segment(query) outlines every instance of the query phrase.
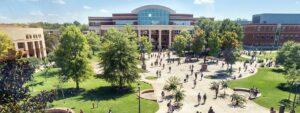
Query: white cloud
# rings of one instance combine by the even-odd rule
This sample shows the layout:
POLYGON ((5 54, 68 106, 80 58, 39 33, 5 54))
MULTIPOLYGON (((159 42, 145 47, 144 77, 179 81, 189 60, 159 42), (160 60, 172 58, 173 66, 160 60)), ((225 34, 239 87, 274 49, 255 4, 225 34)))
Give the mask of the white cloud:
POLYGON ((1 16, 0 14, 0 19, 3 20, 7 20, 8 18, 9 17, 1 16))
POLYGON ((204 4, 211 4, 215 3, 215 0, 194 0, 194 4, 201 4, 199 5, 204 4))
POLYGON ((63 5, 67 3, 63 0, 55 0, 52 2, 63 5))
POLYGON ((85 9, 91 9, 92 7, 86 5, 82 7, 85 9))
POLYGON ((102 13, 106 13, 109 12, 105 9, 101 9, 100 12, 102 13))
POLYGON ((32 11, 28 13, 31 15, 34 16, 44 16, 44 13, 40 11, 32 11))

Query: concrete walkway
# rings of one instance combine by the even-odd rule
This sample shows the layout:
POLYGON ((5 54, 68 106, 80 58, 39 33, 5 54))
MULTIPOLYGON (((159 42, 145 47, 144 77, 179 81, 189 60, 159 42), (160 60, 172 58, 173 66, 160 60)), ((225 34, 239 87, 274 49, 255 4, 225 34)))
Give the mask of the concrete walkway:
MULTIPOLYGON (((200 74, 198 74, 197 84, 194 89, 194 73, 191 77, 190 75, 187 83, 183 83, 184 78, 185 78, 187 74, 191 75, 189 68, 190 65, 194 65, 194 72, 199 72, 203 59, 199 59, 199 62, 189 63, 183 63, 184 58, 181 58, 182 65, 177 65, 176 61, 171 64, 167 64, 167 57, 166 53, 164 58, 163 56, 163 64, 165 64, 165 69, 162 69, 162 66, 152 67, 150 66, 151 62, 155 62, 155 58, 153 57, 147 60, 146 63, 148 72, 142 74, 142 80, 148 82, 152 84, 155 92, 154 92, 159 101, 158 100, 159 105, 159 109, 156 113, 166 113, 168 108, 167 107, 168 100, 161 102, 161 94, 163 87, 165 84, 167 79, 171 76, 175 76, 179 77, 183 84, 183 88, 186 96, 182 102, 183 104, 182 108, 177 111, 173 111, 176 113, 195 113, 198 111, 203 113, 207 113, 211 105, 216 113, 268 113, 269 111, 268 109, 258 105, 252 101, 248 100, 245 108, 233 107, 231 105, 230 97, 223 99, 222 98, 214 99, 216 93, 208 88, 210 88, 210 83, 214 81, 220 81, 226 79, 209 79, 203 78, 202 82, 200 79, 200 74), (205 92, 208 98, 205 105, 201 105, 197 106, 197 95, 200 91, 202 97, 205 92), (156 76, 156 70, 161 70, 162 77, 155 80, 148 80, 144 77, 151 76, 156 76), (173 67, 169 74, 169 66, 173 67)), ((237 69, 244 66, 241 62, 237 62, 232 68, 236 70, 233 74, 234 76, 238 76, 241 74, 244 76, 242 78, 250 76, 256 73, 256 68, 255 70, 254 63, 252 66, 248 65, 248 70, 244 71, 243 67, 240 74, 237 69), (250 70, 255 71, 251 73, 250 70)), ((219 61, 218 65, 214 64, 208 65, 208 72, 204 72, 204 76, 214 75, 221 72, 226 70, 226 64, 222 69, 222 61, 219 61)), ((231 89, 227 88, 226 91, 227 94, 232 94, 234 91, 231 89)), ((224 90, 220 90, 220 94, 224 92, 224 90)), ((175 55, 170 57, 176 57, 175 55)), ((171 101, 174 102, 174 100, 171 101)), ((203 97, 202 100, 203 102, 203 97)))

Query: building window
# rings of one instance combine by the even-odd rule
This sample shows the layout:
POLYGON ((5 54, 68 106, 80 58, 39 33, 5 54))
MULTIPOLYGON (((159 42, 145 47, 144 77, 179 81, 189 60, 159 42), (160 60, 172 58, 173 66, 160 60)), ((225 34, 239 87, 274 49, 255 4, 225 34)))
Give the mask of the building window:
POLYGON ((191 21, 173 21, 173 24, 176 25, 191 25, 191 21))
POLYGON ((38 37, 41 38, 41 34, 38 34, 38 37))
POLYGON ((114 24, 119 25, 133 25, 134 24, 134 20, 118 20, 114 22, 116 23, 114 24))
POLYGON ((140 11, 138 14, 138 24, 141 25, 169 25, 169 12, 161 9, 147 9, 140 11))

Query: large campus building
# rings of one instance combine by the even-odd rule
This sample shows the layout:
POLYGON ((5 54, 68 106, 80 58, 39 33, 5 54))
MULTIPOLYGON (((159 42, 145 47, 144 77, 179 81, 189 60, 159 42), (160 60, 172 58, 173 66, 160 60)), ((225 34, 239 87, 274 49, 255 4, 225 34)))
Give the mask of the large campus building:
POLYGON ((248 24, 242 25, 244 29, 244 36, 243 43, 245 48, 271 49, 275 49, 279 47, 285 42, 291 40, 298 42, 300 42, 300 14, 256 14, 258 15, 253 15, 252 22, 252 24, 248 24))
POLYGON ((45 42, 44 38, 43 29, 41 28, 29 28, 11 25, 0 25, 0 32, 2 32, 8 35, 12 40, 16 51, 21 51, 25 52, 24 57, 30 57, 43 58, 47 56, 45 42))
POLYGON ((171 47, 171 43, 175 35, 179 33, 183 29, 192 31, 194 27, 193 26, 197 19, 198 18, 194 18, 193 14, 177 14, 174 10, 164 6, 156 5, 147 5, 135 9, 130 12, 132 13, 124 13, 112 14, 112 17, 89 17, 89 30, 95 32, 100 35, 103 35, 107 30, 111 28, 115 28, 119 30, 123 30, 126 25, 130 25, 134 28, 137 33, 139 37, 142 36, 148 36, 154 46, 154 49, 162 49, 171 47))

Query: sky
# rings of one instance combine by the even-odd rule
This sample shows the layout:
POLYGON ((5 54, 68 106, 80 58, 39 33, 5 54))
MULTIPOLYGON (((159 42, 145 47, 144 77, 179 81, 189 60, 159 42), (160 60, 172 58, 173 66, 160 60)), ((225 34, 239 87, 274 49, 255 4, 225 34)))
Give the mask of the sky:
POLYGON ((183 13, 194 14, 194 17, 198 17, 202 16, 207 17, 213 17, 217 20, 226 19, 224 18, 235 19, 239 18, 251 20, 253 14, 268 13, 300 13, 300 0, 0 0, 0 23, 16 23, 39 22, 39 21, 55 23, 56 22, 61 23, 68 22, 72 22, 76 20, 82 23, 88 23, 88 16, 111 16, 112 13, 129 13, 134 9, 140 7, 144 5, 162 5, 170 8, 174 10, 178 13, 183 13))

